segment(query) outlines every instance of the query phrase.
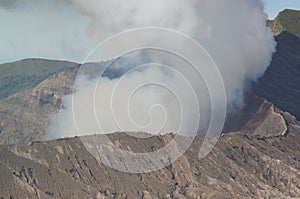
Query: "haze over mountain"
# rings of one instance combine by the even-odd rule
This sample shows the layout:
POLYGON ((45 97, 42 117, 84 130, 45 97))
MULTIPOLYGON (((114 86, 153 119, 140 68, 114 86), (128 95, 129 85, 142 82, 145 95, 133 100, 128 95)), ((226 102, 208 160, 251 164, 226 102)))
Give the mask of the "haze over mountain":
MULTIPOLYGON (((205 159, 198 159, 198 153, 203 137, 199 135, 189 150, 178 160, 167 167, 152 173, 134 174, 119 172, 100 163, 86 150, 79 138, 72 138, 41 142, 33 142, 45 138, 45 130, 48 126, 49 118, 54 112, 62 108, 62 96, 71 93, 78 66, 73 63, 43 60, 28 60, 4 66, 8 68, 13 67, 19 63, 25 63, 29 66, 33 65, 36 71, 36 63, 42 66, 58 66, 54 71, 36 72, 36 81, 24 84, 16 90, 12 89, 8 96, 0 100, 0 143, 27 142, 18 144, 0 145, 0 197, 10 198, 127 198, 300 198, 300 126, 299 122, 300 112, 300 41, 298 33, 300 15, 299 11, 284 10, 274 21, 269 24, 276 36, 277 50, 270 65, 265 74, 253 87, 246 96, 246 104, 243 110, 227 118, 225 129, 226 134, 221 137, 217 145, 205 159)), ((145 139, 133 138, 123 133, 109 135, 114 143, 122 148, 137 152, 144 152, 161 148, 172 139, 173 134, 168 134, 161 136, 155 136, 145 139)), ((10 77, 14 76, 13 69, 10 77)), ((124 163, 126 167, 131 163, 124 163)))

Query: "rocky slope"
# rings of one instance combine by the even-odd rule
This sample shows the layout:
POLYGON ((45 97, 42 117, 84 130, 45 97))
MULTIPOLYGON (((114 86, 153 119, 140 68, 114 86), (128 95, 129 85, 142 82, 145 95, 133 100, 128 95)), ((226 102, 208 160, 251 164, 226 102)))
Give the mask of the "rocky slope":
MULTIPOLYGON (((171 165, 155 172, 142 174, 130 174, 112 169, 100 163, 87 151, 79 138, 63 139, 44 142, 30 142, 11 145, 0 145, 0 168, 1 172, 0 181, 0 197, 7 198, 300 198, 300 190, 300 127, 299 123, 292 115, 277 108, 270 102, 253 94, 248 94, 246 105, 239 115, 235 115, 229 119, 227 129, 228 133, 222 136, 213 151, 205 159, 199 159, 197 154, 204 137, 198 136, 190 149, 178 160, 171 165)), ((13 129, 20 128, 17 134, 8 131, 1 134, 9 137, 2 137, 8 140, 21 141, 40 139, 43 135, 43 131, 38 131, 46 126, 50 114, 61 107, 61 97, 66 93, 71 92, 77 69, 70 69, 51 77, 43 82, 34 89, 25 91, 7 98, 3 107, 10 107, 13 114, 1 121, 8 121, 5 129, 13 129), (19 118, 20 126, 14 118, 19 118), (35 109, 35 114, 29 111, 35 109), (30 119, 26 114, 32 115, 30 119), (36 134, 32 134, 36 128, 36 134)), ((131 137, 123 133, 118 133, 110 135, 111 140, 120 147, 138 152, 143 152, 161 148, 171 139, 173 135, 158 136, 145 139, 139 139, 131 137)))
MULTIPOLYGON (((209 155, 203 159, 198 158, 199 148, 204 138, 200 136, 196 138, 191 148, 179 159, 168 167, 154 172, 141 174, 132 174, 118 171, 98 162, 85 148, 79 138, 64 139, 44 142, 34 142, 12 145, 0 145, 0 168, 1 172, 0 181, 0 197, 27 198, 300 198, 300 125, 289 113, 278 112, 284 119, 288 131, 284 134, 277 134, 264 137, 259 137, 242 133, 229 133, 221 137, 217 145, 209 155)), ((172 138, 172 134, 152 137, 145 139, 134 138, 123 133, 110 134, 110 139, 120 147, 136 152, 143 152, 161 148, 172 138)), ((265 129, 256 128, 257 131, 264 132, 265 129)), ((272 131, 277 129, 268 129, 272 131)))

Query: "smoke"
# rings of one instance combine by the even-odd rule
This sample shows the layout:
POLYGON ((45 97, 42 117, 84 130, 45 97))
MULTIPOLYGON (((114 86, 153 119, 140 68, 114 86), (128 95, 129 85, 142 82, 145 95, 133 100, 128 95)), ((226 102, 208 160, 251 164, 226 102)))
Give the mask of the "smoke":
MULTIPOLYGON (((119 131, 145 131, 155 133, 163 133, 180 131, 184 133, 195 133, 190 131, 194 130, 193 120, 198 119, 198 108, 201 116, 198 131, 205 131, 210 120, 211 111, 209 97, 209 90, 203 79, 195 74, 188 64, 162 52, 140 52, 115 62, 108 73, 117 75, 107 76, 101 79, 99 88, 99 79, 79 73, 75 86, 76 91, 73 95, 65 96, 63 100, 65 108, 52 117, 48 131, 51 136, 68 136, 77 135, 73 119, 72 96, 76 106, 76 127, 80 129, 79 134, 101 133, 119 131), (130 96, 137 85, 143 85, 146 81, 162 82, 167 85, 170 89, 157 85, 146 86, 138 90, 134 95, 130 96), (154 64, 126 73, 137 65, 149 63, 161 63, 172 66, 177 71, 154 64), (102 127, 99 131, 99 120, 102 127), (131 60, 139 60, 136 64, 131 60), (188 87, 196 92, 188 91, 188 87), (114 107, 117 112, 111 112, 114 107), (94 119, 95 114, 98 120, 94 119), (95 105, 93 100, 95 95, 95 105)), ((101 41, 112 35, 131 28, 154 27, 170 28, 182 32, 199 42, 205 48, 219 68, 225 85, 227 98, 228 112, 235 112, 243 106, 243 95, 248 84, 254 81, 264 73, 270 62, 275 46, 273 35, 266 25, 267 16, 264 12, 263 3, 259 0, 173 0, 156 0, 148 1, 134 0, 130 1, 114 0, 91 0, 87 1, 75 0, 67 0, 70 4, 74 5, 81 13, 92 18, 92 22, 87 31, 90 36, 101 41)), ((162 40, 159 35, 153 35, 144 43, 174 43, 178 42, 171 37, 166 41, 162 40)), ((91 58, 86 61, 103 61, 115 58, 108 55, 109 53, 102 51, 94 56, 98 59, 91 58)), ((136 38, 132 37, 131 39, 123 40, 123 44, 129 45, 136 42, 136 38)), ((177 47, 187 51, 189 47, 179 42, 177 47)), ((110 47, 108 52, 113 52, 119 48, 117 44, 110 47)), ((217 85, 210 85, 216 92, 221 89, 217 85)))

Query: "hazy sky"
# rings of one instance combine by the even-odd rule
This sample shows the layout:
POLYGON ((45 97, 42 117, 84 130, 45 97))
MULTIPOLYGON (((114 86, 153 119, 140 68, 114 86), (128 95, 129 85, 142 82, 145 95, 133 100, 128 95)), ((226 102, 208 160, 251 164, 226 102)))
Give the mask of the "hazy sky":
MULTIPOLYGON (((89 51, 99 42, 93 39, 87 32, 91 27, 91 18, 79 12, 76 7, 61 0, 41 1, 31 0, 27 3, 17 0, 2 0, 0 3, 0 37, 0 63, 8 62, 26 58, 42 58, 66 60, 81 62, 89 51)), ((271 18, 274 18, 279 11, 288 8, 300 9, 300 0, 263 0, 266 6, 265 10, 271 18)), ((120 23, 123 21, 120 18, 120 23)))

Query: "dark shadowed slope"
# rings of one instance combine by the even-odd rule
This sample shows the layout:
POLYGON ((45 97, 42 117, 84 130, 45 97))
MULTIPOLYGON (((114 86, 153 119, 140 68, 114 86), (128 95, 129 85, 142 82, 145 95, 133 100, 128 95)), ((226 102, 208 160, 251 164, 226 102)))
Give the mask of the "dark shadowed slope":
POLYGON ((277 43, 277 52, 274 54, 272 62, 265 74, 257 83, 254 87, 254 92, 258 95, 263 97, 270 101, 283 110, 291 113, 296 116, 299 121, 300 119, 300 39, 292 34, 288 32, 284 32, 276 37, 277 43))
POLYGON ((300 119, 300 11, 287 9, 278 14, 274 21, 268 21, 268 25, 276 36, 277 46, 277 52, 273 55, 273 59, 271 64, 262 78, 254 85, 254 92, 258 95, 268 100, 281 109, 289 112, 296 116, 299 121, 300 119))

